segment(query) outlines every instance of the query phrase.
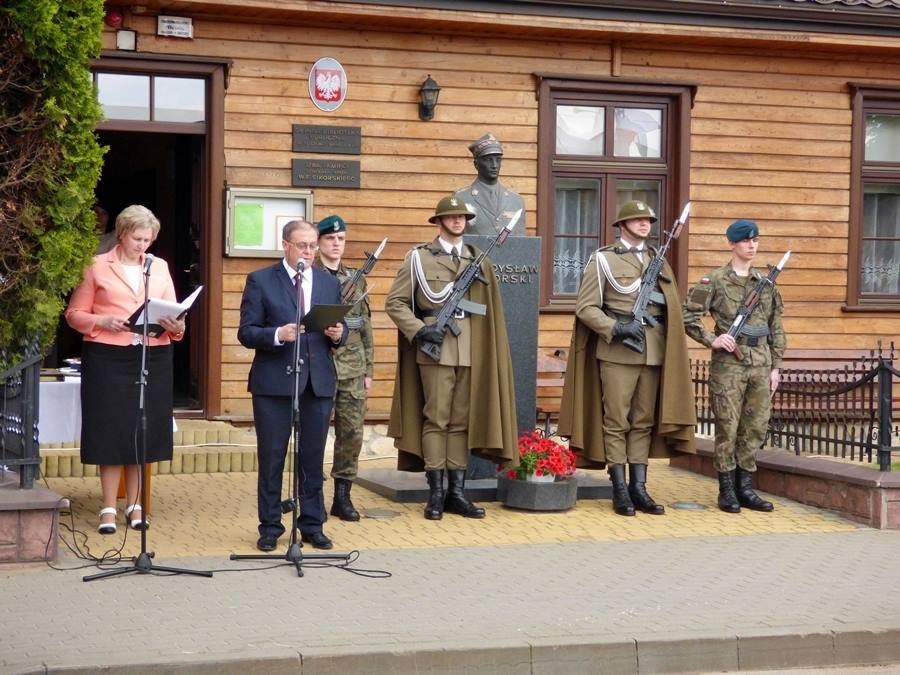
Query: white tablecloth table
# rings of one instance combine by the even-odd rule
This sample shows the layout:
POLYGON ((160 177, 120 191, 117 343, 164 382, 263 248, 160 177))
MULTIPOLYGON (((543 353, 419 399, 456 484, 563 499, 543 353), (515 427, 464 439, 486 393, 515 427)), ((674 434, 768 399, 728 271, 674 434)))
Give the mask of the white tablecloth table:
POLYGON ((43 381, 39 383, 39 419, 38 423, 39 443, 43 444, 52 443, 80 442, 81 422, 80 378, 69 378, 63 382, 43 381))

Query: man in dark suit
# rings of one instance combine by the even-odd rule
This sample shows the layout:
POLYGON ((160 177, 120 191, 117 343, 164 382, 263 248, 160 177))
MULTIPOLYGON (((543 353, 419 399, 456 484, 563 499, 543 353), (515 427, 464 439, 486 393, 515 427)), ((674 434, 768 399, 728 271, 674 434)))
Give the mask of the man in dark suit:
POLYGON ((301 219, 288 222, 283 229, 284 260, 248 275, 241 302, 238 340, 243 346, 256 350, 247 383, 252 399, 259 465, 258 484, 259 550, 272 551, 285 530, 281 522, 281 486, 287 447, 292 432, 292 398, 295 381, 293 367, 295 341, 299 340, 299 408, 300 412, 299 525, 302 540, 319 549, 331 549, 332 543, 322 530, 325 514, 322 495, 324 450, 336 386, 336 377, 332 349, 343 344, 346 338, 346 326, 342 323, 327 327, 324 331, 307 331, 301 326, 299 333, 295 322, 299 301, 301 316, 318 304, 340 304, 340 285, 329 273, 312 267, 317 246, 318 232, 314 224, 301 219))

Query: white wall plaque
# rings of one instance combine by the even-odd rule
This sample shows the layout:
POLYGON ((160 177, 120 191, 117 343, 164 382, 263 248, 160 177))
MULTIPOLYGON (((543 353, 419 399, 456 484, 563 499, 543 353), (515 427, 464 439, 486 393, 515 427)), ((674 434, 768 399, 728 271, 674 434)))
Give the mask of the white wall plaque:
POLYGON ((193 39, 193 32, 192 19, 185 17, 163 16, 158 16, 157 35, 162 36, 189 39, 193 39))

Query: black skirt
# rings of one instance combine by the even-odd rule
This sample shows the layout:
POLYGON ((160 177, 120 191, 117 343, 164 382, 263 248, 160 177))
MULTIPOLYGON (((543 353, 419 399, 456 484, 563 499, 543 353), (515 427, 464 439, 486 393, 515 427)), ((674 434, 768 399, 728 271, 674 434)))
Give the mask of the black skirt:
MULTIPOLYGON (((141 359, 141 346, 116 346, 93 342, 84 342, 82 352, 81 400, 82 404, 81 459, 86 464, 109 465, 138 464, 142 461, 139 452, 143 448, 140 419, 139 400, 140 388, 138 383, 141 359)), ((146 462, 171 460, 173 453, 173 386, 172 345, 148 348, 146 367, 148 373, 144 407, 147 420, 146 462)))

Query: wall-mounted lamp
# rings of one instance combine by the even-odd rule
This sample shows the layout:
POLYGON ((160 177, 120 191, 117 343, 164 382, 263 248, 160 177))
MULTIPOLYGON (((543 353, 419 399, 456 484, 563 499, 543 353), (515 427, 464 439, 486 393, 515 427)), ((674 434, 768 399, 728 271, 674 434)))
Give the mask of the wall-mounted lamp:
POLYGON ((126 29, 120 29, 116 31, 116 47, 118 50, 129 51, 136 51, 137 31, 126 29))
POLYGON ((439 93, 441 89, 437 82, 431 78, 430 73, 426 78, 421 87, 419 93, 420 100, 419 107, 419 118, 422 120, 431 120, 434 116, 434 111, 438 101, 439 93))

